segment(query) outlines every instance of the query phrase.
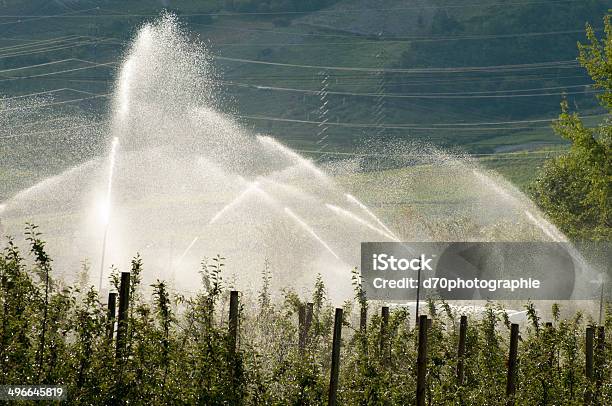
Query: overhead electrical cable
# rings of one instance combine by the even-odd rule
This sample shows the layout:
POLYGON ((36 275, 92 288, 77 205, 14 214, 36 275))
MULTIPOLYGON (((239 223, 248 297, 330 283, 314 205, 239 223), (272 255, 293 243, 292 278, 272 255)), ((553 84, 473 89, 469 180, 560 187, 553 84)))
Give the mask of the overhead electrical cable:
POLYGON ((95 7, 87 9, 70 11, 62 14, 52 15, 42 15, 20 16, 0 16, 2 18, 17 18, 17 21, 4 22, 0 23, 0 26, 5 25, 11 25, 18 24, 46 19, 63 17, 65 18, 69 16, 74 16, 76 14, 99 9, 99 7, 95 7), (22 21, 21 18, 28 18, 22 21))
MULTIPOLYGON (((542 93, 514 94, 520 92, 540 90, 549 90, 571 88, 584 88, 592 86, 588 84, 586 85, 580 85, 553 87, 546 88, 513 90, 493 91, 471 92, 439 93, 402 94, 384 93, 362 93, 338 91, 328 91, 327 94, 344 96, 398 98, 429 98, 433 99, 474 98, 503 98, 526 97, 536 97, 555 96, 571 94, 601 93, 601 90, 587 90, 580 92, 542 93), (511 94, 498 94, 502 92, 511 94)), ((225 85, 251 88, 259 90, 266 90, 290 92, 304 93, 314 95, 318 94, 318 90, 301 89, 255 85, 251 85, 243 83, 231 82, 220 82, 225 85)))
MULTIPOLYGON (((458 36, 440 36, 436 37, 410 36, 375 36, 371 34, 364 33, 346 34, 331 34, 307 32, 300 32, 268 29, 264 28, 250 28, 238 27, 231 25, 216 25, 215 27, 225 30, 243 32, 258 32, 290 36, 309 37, 332 38, 360 39, 371 38, 369 41, 360 41, 364 43, 368 42, 373 44, 390 43, 435 42, 473 40, 506 39, 528 37, 533 37, 575 34, 584 34, 584 28, 571 30, 531 32, 500 34, 478 34, 458 36)), ((191 23, 192 25, 209 27, 211 26, 205 24, 191 23)), ((598 33, 604 29, 597 27, 593 30, 598 33)), ((285 46, 289 44, 268 45, 271 46, 285 46)), ((244 44, 247 45, 258 45, 256 44, 244 44)), ((298 46, 301 44, 293 44, 298 46)))
POLYGON ((74 35, 68 35, 70 36, 65 36, 48 39, 46 40, 32 41, 26 44, 22 44, 14 45, 10 46, 0 47, 0 52, 8 50, 20 50, 43 45, 47 45, 59 42, 64 42, 77 39, 78 38, 82 38, 82 36, 74 35))
POLYGON ((116 64, 113 62, 111 63, 96 63, 92 65, 83 67, 68 69, 59 71, 49 72, 39 74, 23 76, 5 77, 7 78, 0 79, 0 82, 26 79, 37 78, 56 75, 59 74, 72 72, 85 70, 92 69, 100 67, 106 67, 113 66, 116 64))
POLYGON ((88 41, 84 41, 74 44, 52 47, 41 49, 31 50, 9 54, 0 54, 0 59, 4 59, 13 57, 30 55, 55 51, 66 49, 70 49, 90 45, 97 45, 105 42, 105 40, 99 40, 101 41, 93 40, 88 41))
POLYGON ((535 63, 506 65, 479 66, 461 67, 437 68, 413 68, 409 69, 389 68, 378 68, 338 66, 327 66, 299 64, 275 62, 218 56, 213 56, 214 59, 232 62, 277 66, 308 69, 345 71, 370 72, 407 73, 443 73, 466 72, 502 72, 541 69, 548 69, 577 68, 579 66, 576 60, 571 60, 535 63))
POLYGON ((29 69, 36 68, 44 66, 53 65, 67 62, 76 60, 73 58, 67 58, 69 59, 64 59, 60 60, 37 64, 24 66, 19 67, 0 70, 0 74, 2 73, 29 69))

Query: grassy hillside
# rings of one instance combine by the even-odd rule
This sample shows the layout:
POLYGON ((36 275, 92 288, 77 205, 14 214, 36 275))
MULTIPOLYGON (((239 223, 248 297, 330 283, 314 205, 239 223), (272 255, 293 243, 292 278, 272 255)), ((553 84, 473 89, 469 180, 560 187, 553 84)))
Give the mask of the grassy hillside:
MULTIPOLYGON (((107 98, 96 96, 111 92, 116 65, 93 66, 97 63, 118 62, 127 41, 142 22, 155 17, 164 7, 178 14, 186 27, 207 42, 215 55, 227 58, 294 65, 284 66, 216 59, 222 78, 222 99, 247 127, 274 135, 296 148, 350 151, 367 136, 419 140, 472 153, 492 153, 517 149, 532 149, 562 142, 550 131, 548 119, 556 116, 563 93, 582 114, 598 114, 587 76, 575 63, 576 41, 584 39, 583 26, 588 20, 597 28, 609 4, 602 0, 501 2, 493 0, 464 4, 442 0, 433 1, 355 0, 306 2, 192 1, 155 2, 136 0, 125 2, 116 0, 68 2, 35 0, 25 1, 0 2, 0 77, 3 94, 9 97, 53 90, 54 101, 68 103, 38 109, 42 113, 56 114, 56 109, 85 112, 89 115, 103 115, 108 110, 107 98), (320 89, 327 83, 327 115, 320 116, 320 89), (318 122, 326 120, 328 137, 320 143, 318 122)), ((43 123, 37 127, 14 130, 3 128, 13 136, 0 141, 0 152, 11 165, 1 168, 17 189, 31 175, 60 169, 94 154, 100 137, 93 131, 87 144, 68 142, 69 137, 45 134, 50 124, 43 123)), ((533 165, 542 161, 532 157, 525 161, 515 158, 497 166, 524 184, 533 173, 533 165)))

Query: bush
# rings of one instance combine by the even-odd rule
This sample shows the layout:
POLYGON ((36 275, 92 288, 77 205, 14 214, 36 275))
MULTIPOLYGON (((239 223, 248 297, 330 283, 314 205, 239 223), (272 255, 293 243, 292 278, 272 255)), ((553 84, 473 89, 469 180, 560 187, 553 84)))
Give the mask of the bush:
MULTIPOLYGON (((130 304, 122 350, 117 351, 108 329, 113 327, 96 289, 86 284, 88 267, 85 263, 75 286, 65 286, 53 277, 52 261, 35 226, 28 226, 26 235, 31 251, 25 256, 10 238, 0 256, 0 384, 54 384, 67 386, 69 404, 226 404, 318 405, 327 403, 334 310, 321 277, 317 278, 311 298, 302 297, 292 290, 284 290, 282 302, 273 301, 270 293, 271 271, 266 262, 262 275, 262 287, 256 298, 241 297, 238 352, 234 353, 229 340, 226 313, 228 294, 223 278, 223 257, 202 261, 200 292, 189 297, 174 293, 163 280, 145 288, 140 283, 144 264, 138 255, 133 259, 130 272, 130 304), (303 349, 299 348, 298 313, 308 300, 312 305, 312 323, 303 349)), ((379 303, 365 300, 358 273, 354 270, 355 299, 344 303, 344 328, 340 367, 339 404, 415 404, 417 331, 407 310, 400 307, 392 310, 385 329, 379 314, 379 303), (370 311, 370 320, 363 330, 353 328, 353 309, 370 311)), ((433 320, 429 332, 427 394, 429 404, 504 405, 510 319, 501 307, 490 302, 481 317, 470 317, 466 343, 464 385, 456 381, 458 312, 447 303, 429 300, 429 317, 433 320)), ((584 376, 584 329, 587 322, 579 312, 570 320, 560 320, 558 305, 553 306, 553 325, 544 327, 533 304, 525 306, 531 324, 522 328, 519 355, 517 404, 581 404, 588 389, 600 404, 611 404, 610 335, 595 359, 595 375, 599 381, 588 382, 584 376)), ((119 273, 113 269, 111 284, 118 289, 119 273)), ((612 327, 612 316, 608 308, 606 327, 612 327)))

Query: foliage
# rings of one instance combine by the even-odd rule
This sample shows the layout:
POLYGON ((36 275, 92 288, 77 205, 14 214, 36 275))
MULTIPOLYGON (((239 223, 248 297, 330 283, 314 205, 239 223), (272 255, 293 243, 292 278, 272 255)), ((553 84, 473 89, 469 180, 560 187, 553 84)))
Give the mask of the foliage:
MULTIPOLYGON (((597 128, 588 128, 577 113, 570 113, 568 102, 564 100, 561 105, 561 114, 553 126, 558 135, 572 142, 568 153, 546 162, 532 188, 535 201, 569 237, 576 239, 608 241, 612 239, 612 124, 607 117, 597 128)), ((605 38, 598 40, 592 27, 587 25, 588 44, 579 44, 579 61, 594 81, 593 87, 602 91, 598 96, 603 107, 612 113, 612 15, 605 17, 605 38)))
MULTIPOLYGON (((240 298, 239 348, 235 354, 229 347, 227 317, 228 288, 223 276, 223 257, 203 261, 201 290, 189 298, 173 293, 166 282, 158 280, 148 288, 142 287, 143 261, 137 255, 131 266, 131 297, 124 351, 117 356, 114 340, 107 334, 113 327, 97 290, 86 285, 88 266, 84 266, 77 285, 65 288, 53 275, 52 261, 35 226, 29 226, 26 233, 31 252, 25 256, 10 238, 0 256, 0 384, 59 384, 67 387, 69 404, 224 404, 319 405, 327 402, 334 309, 322 278, 318 276, 310 299, 286 289, 280 302, 270 294, 271 265, 265 264, 259 296, 240 298), (298 312, 308 300, 312 305, 312 321, 303 350, 298 346, 298 312)), ((355 300, 345 303, 338 402, 349 405, 414 404, 416 385, 417 333, 413 318, 404 307, 393 308, 385 326, 380 315, 380 303, 366 300, 358 273, 354 271, 355 300), (362 308, 370 312, 369 321, 362 330, 353 328, 362 308)), ((483 314, 469 316, 466 344, 464 384, 460 385, 456 378, 458 331, 458 310, 447 303, 429 299, 428 310, 432 323, 429 329, 427 391, 428 404, 504 405, 510 318, 502 307, 489 302, 483 314)), ((602 405, 612 402, 612 377, 610 371, 610 335, 595 359, 595 381, 587 382, 584 373, 584 329, 587 323, 579 312, 571 320, 562 319, 560 305, 552 306, 553 324, 544 324, 532 303, 526 305, 530 325, 522 327, 519 356, 517 404, 582 404, 587 388, 602 405)), ((608 308, 606 327, 612 325, 612 314, 608 308)))

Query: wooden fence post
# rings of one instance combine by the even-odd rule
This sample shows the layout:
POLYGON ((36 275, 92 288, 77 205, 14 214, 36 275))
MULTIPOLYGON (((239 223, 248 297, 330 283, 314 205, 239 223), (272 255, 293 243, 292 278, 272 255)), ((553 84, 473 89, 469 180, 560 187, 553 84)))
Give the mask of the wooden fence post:
POLYGON ((585 372, 586 376, 589 381, 593 379, 593 352, 594 332, 592 327, 586 327, 585 348, 585 359, 586 363, 585 368, 585 372))
POLYGON ((585 393, 585 399, 584 401, 585 405, 590 405, 592 398, 591 385, 593 381, 593 358, 594 331, 593 327, 586 327, 585 344, 585 373, 587 380, 587 387, 585 393))
POLYGON ((306 330, 308 332, 311 326, 313 317, 314 304, 310 302, 306 304, 305 324, 306 330))
POLYGON ((109 340, 113 340, 114 330, 114 326, 116 314, 116 299, 117 293, 113 292, 109 292, 108 299, 107 328, 107 337, 109 340))
POLYGON ((507 385, 506 390, 507 400, 506 404, 510 406, 514 405, 515 401, 516 386, 517 364, 518 347, 519 325, 514 322, 511 326, 510 346, 509 355, 508 366, 507 381, 507 385))
POLYGON ((604 326, 598 326, 597 333, 597 343, 596 350, 597 348, 596 358, 595 373, 596 389, 596 399, 601 396, 601 390, 603 382, 605 359, 605 331, 604 326))
POLYGON ((381 320, 380 343, 380 351, 382 360, 385 365, 388 364, 389 359, 388 348, 389 345, 388 340, 389 308, 388 306, 383 306, 381 310, 381 320))
POLYGON ((300 305, 298 312, 298 343, 300 355, 304 352, 305 346, 305 320, 306 310, 304 305, 300 305))
POLYGON ((458 352, 457 375, 458 382, 459 386, 463 384, 464 374, 464 367, 465 347, 466 343, 467 323, 467 316, 462 315, 460 321, 459 335, 458 352))
POLYGON ((125 337, 127 332, 128 314, 130 295, 130 272, 122 272, 121 276, 119 294, 119 306, 117 330, 116 349, 116 358, 122 358, 125 347, 125 337))
POLYGON ((426 384, 427 362, 427 339, 428 327, 427 329, 428 320, 426 315, 419 316, 418 346, 417 369, 417 378, 416 401, 417 406, 425 406, 426 402, 426 384))
POLYGON ((239 291, 231 291, 230 294, 229 322, 228 328, 229 338, 229 352, 232 357, 235 354, 237 345, 238 323, 238 297, 239 291))
POLYGON ((342 324, 343 312, 342 308, 336 308, 335 313, 333 337, 331 366, 330 377, 330 381, 328 401, 328 406, 335 406, 336 404, 339 376, 340 350, 341 340, 342 324))
POLYGON ((307 303, 306 306, 305 318, 304 333, 304 340, 305 346, 307 346, 309 341, 309 333, 312 323, 313 318, 314 304, 312 303, 307 303))

